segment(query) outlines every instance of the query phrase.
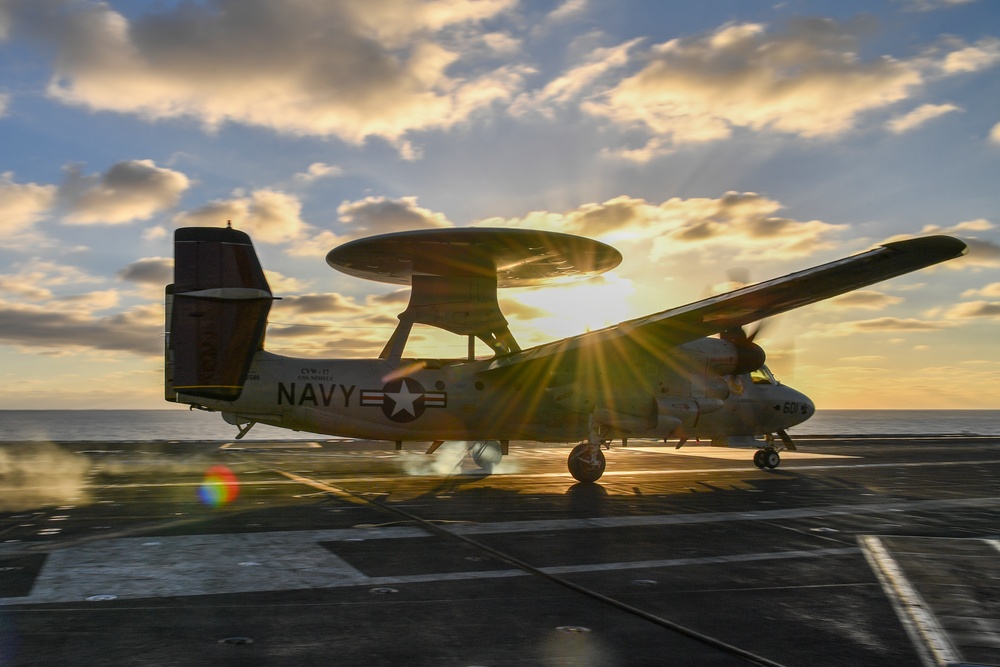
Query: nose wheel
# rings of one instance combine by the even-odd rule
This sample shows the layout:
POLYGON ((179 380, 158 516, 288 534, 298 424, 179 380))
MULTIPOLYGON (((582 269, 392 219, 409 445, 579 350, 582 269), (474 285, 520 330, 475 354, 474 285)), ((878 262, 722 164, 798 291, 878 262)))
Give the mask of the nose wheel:
POLYGON ((753 458, 754 463, 758 468, 765 469, 775 469, 780 465, 781 459, 780 454, 775 449, 767 448, 756 451, 753 458))
POLYGON ((568 465, 569 471, 574 478, 581 482, 590 483, 597 481, 604 473, 606 466, 606 459, 599 444, 582 443, 573 448, 568 458, 568 465))

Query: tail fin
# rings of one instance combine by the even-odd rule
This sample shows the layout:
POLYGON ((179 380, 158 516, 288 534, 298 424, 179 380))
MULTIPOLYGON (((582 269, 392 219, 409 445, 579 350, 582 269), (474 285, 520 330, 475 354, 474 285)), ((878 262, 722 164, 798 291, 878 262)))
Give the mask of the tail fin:
POLYGON ((249 236, 231 228, 195 228, 178 228, 175 233, 175 255, 174 284, 166 286, 167 323, 165 396, 168 401, 176 401, 179 394, 226 401, 236 400, 240 396, 255 353, 263 348, 266 321, 273 298, 249 236))

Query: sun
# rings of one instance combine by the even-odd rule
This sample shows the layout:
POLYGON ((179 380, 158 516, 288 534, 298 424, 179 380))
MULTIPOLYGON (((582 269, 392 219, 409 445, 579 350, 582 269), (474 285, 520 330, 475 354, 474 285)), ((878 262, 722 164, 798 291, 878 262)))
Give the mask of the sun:
POLYGON ((516 336, 538 338, 545 340, 559 339, 614 325, 632 316, 630 304, 630 298, 635 292, 632 281, 620 277, 612 272, 591 280, 547 287, 543 289, 524 291, 512 296, 511 300, 539 311, 537 316, 523 319, 518 318, 510 325, 516 336))

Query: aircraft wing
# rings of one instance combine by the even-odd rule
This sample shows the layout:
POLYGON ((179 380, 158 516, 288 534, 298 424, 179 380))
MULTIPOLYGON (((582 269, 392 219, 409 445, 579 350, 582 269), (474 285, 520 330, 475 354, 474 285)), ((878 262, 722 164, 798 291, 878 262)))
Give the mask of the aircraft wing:
POLYGON ((605 367, 610 363, 626 363, 638 351, 657 352, 706 336, 744 325, 964 255, 967 250, 966 243, 948 236, 929 236, 885 244, 869 251, 654 314, 623 322, 611 327, 556 341, 494 359, 485 374, 502 374, 519 369, 536 378, 591 361, 605 367))

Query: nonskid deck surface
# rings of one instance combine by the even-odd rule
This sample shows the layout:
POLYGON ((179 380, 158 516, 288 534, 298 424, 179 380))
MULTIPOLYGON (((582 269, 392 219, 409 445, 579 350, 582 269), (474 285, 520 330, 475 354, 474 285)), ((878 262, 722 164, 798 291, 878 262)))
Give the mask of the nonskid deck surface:
POLYGON ((480 472, 456 443, 427 457, 417 445, 400 453, 383 444, 315 440, 290 443, 7 443, 0 446, 8 466, 0 496, 0 665, 56 664, 485 665, 1000 664, 1000 437, 903 438, 804 439, 775 471, 755 468, 749 450, 633 441, 608 453, 608 470, 598 484, 576 484, 566 471, 568 448, 515 443, 493 475, 480 472))

